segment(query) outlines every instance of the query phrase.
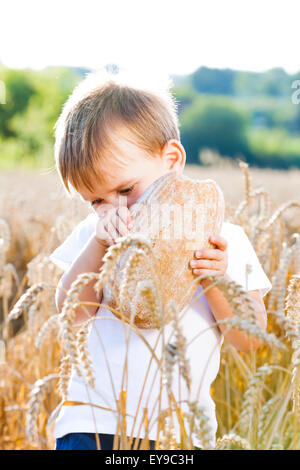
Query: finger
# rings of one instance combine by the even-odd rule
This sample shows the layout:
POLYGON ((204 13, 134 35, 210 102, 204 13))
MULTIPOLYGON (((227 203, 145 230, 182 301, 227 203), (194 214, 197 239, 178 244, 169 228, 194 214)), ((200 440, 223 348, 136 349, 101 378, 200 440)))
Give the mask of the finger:
POLYGON ((107 234, 106 230, 104 226, 104 224, 100 217, 99 218, 98 222, 97 220, 96 229, 96 234, 98 238, 105 240, 107 238, 107 234))
POLYGON ((132 220, 132 217, 130 212, 127 207, 121 206, 123 207, 118 207, 116 213, 117 211, 117 213, 125 225, 127 225, 128 221, 132 220))
POLYGON ((129 229, 127 225, 125 225, 123 221, 119 219, 117 226, 117 230, 119 235, 117 236, 121 237, 125 236, 129 233, 129 229))
POLYGON ((193 269, 207 269, 220 270, 219 262, 218 261, 202 260, 192 260, 190 264, 193 269))
POLYGON ((219 275, 219 271, 217 271, 206 269, 201 269, 199 270, 193 270, 193 274, 195 274, 197 276, 205 275, 206 276, 219 275))
POLYGON ((228 242, 227 241, 225 238, 219 235, 214 235, 210 237, 210 241, 216 245, 219 249, 223 250, 223 251, 227 249, 228 242))
POLYGON ((105 224, 109 230, 111 234, 116 234, 116 236, 119 236, 119 227, 121 231, 121 224, 124 223, 118 214, 118 210, 117 208, 113 208, 115 209, 109 213, 106 222, 105 220, 105 224), (112 228, 113 226, 113 230, 112 228))
POLYGON ((123 235, 127 234, 133 227, 133 218, 130 212, 127 207, 123 207, 118 211, 120 215, 119 216, 122 221, 124 224, 124 226, 122 232, 123 235))
POLYGON ((110 215, 106 212, 99 215, 98 213, 99 217, 99 220, 97 221, 96 230, 96 236, 110 245, 114 244, 114 238, 110 235, 113 233, 112 228, 111 228, 109 219, 110 215))
POLYGON ((112 222, 118 235, 116 236, 120 237, 125 236, 129 231, 127 226, 118 214, 117 213, 112 222), (115 221, 115 226, 114 224, 115 221))
POLYGON ((201 249, 203 250, 198 250, 195 252, 195 256, 197 259, 202 258, 209 259, 222 260, 224 256, 224 254, 218 249, 201 249), (198 257, 198 253, 199 251, 199 255, 198 257))
POLYGON ((109 219, 105 225, 105 227, 110 243, 114 243, 115 239, 118 238, 118 235, 115 228, 110 220, 109 219))
POLYGON ((118 217, 119 218, 125 223, 126 223, 127 213, 126 209, 128 209, 124 207, 120 207, 114 207, 108 214, 108 216, 109 220, 113 221, 114 226, 116 221, 118 217))

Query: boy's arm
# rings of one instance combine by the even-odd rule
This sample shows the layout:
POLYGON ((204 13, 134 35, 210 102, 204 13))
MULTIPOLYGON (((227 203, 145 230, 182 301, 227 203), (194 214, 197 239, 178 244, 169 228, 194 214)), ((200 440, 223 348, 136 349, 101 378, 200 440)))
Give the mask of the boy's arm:
MULTIPOLYGON (((100 269, 103 264, 103 260, 106 250, 102 243, 100 243, 94 234, 89 241, 84 249, 72 264, 70 268, 63 274, 57 286, 55 299, 58 312, 61 313, 66 294, 72 283, 80 273, 92 272, 99 273, 100 269)), ((102 289, 100 291, 98 295, 93 288, 98 279, 91 280, 91 281, 83 287, 78 298, 82 302, 86 301, 90 302, 101 303, 103 294, 102 289)), ((98 308, 97 306, 85 305, 82 307, 78 306, 75 310, 75 324, 79 324, 88 319, 87 313, 85 312, 85 308, 90 315, 95 315, 98 308)))
MULTIPOLYGON (((217 249, 206 249, 195 252, 196 259, 191 260, 191 264, 194 274, 198 275, 207 274, 205 275, 219 274, 230 280, 230 277, 226 274, 228 264, 227 247, 227 240, 217 234, 216 236, 210 237, 210 241, 216 245, 217 249)), ((206 299, 217 322, 226 318, 231 318, 235 316, 229 303, 217 285, 207 290, 205 294, 206 299)), ((249 352, 257 349, 260 345, 260 340, 237 329, 230 329, 229 331, 227 326, 219 323, 218 327, 223 334, 227 341, 239 350, 243 352, 249 352)), ((262 329, 266 331, 267 321, 267 316, 263 299, 259 290, 248 291, 248 295, 253 299, 253 305, 258 322, 262 329)), ((200 282, 204 290, 210 284, 209 280, 204 279, 200 282)))
MULTIPOLYGON (((221 331, 228 342, 233 345, 237 349, 246 353, 256 349, 261 345, 260 340, 237 329, 230 329, 229 331, 227 326, 223 324, 219 324, 218 326, 221 331)), ((205 295, 216 321, 222 320, 226 318, 231 318, 235 316, 229 303, 217 286, 214 286, 207 290, 205 295)), ((267 320, 265 305, 259 290, 255 290, 251 291, 248 291, 248 295, 253 299, 253 307, 254 307, 257 320, 262 330, 266 330, 267 320)), ((204 282, 204 289, 209 284, 204 282)), ((226 275, 224 276, 228 278, 230 278, 226 275)))

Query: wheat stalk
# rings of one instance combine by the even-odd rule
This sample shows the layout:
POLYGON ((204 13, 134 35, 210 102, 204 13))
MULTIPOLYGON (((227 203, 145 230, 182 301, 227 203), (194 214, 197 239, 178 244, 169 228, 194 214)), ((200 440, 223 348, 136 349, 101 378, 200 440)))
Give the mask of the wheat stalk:
POLYGON ((215 450, 218 450, 227 445, 240 447, 245 450, 251 450, 251 448, 250 444, 247 440, 236 434, 232 433, 222 436, 222 438, 218 438, 216 443, 215 450))
POLYGON ((42 282, 37 284, 30 287, 21 297, 10 312, 8 316, 8 320, 14 320, 20 317, 24 311, 26 311, 33 302, 38 294, 44 290, 47 286, 47 283, 42 282))

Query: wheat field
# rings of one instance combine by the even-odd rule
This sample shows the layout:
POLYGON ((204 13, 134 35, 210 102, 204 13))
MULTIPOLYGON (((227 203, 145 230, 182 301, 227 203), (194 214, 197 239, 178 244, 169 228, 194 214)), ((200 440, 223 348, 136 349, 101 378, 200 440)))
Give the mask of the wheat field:
MULTIPOLYGON (((88 323, 76 328, 72 327, 72 310, 80 289, 92 274, 83 274, 71 285, 61 316, 57 315, 54 299, 56 285, 62 273, 47 257, 88 213, 88 208, 79 199, 66 197, 56 174, 42 171, 28 174, 15 172, 0 174, 0 309, 1 331, 0 354, 0 427, 0 449, 54 449, 53 412, 65 396, 71 370, 81 364, 91 385, 94 379, 86 345, 88 323)), ((186 167, 185 174, 194 178, 213 178, 223 190, 226 204, 226 220, 241 225, 247 234, 273 287, 264 298, 268 317, 268 331, 263 334, 257 326, 249 308, 242 312, 236 300, 238 296, 247 303, 247 294, 223 278, 219 280, 219 287, 235 310, 237 320, 235 327, 261 338, 262 344, 257 351, 246 354, 237 351, 225 341, 222 350, 220 371, 210 391, 216 404, 218 427, 216 449, 253 449, 300 450, 300 225, 299 170, 286 172, 252 169, 240 163, 216 167, 186 167)), ((161 436, 157 444, 159 449, 193 449, 190 433, 183 433, 181 443, 174 442, 174 429, 166 411, 161 417, 161 436)), ((192 402, 189 417, 195 433, 201 440, 205 449, 209 449, 209 430, 206 424, 206 415, 192 402)), ((164 351, 166 368, 159 371, 169 380, 168 372, 174 360, 180 361, 183 379, 188 380, 184 338, 178 328, 177 334, 182 346, 176 355, 171 357, 169 348, 164 351)), ((102 274, 96 274, 101 287, 115 258, 126 246, 120 242, 110 252, 102 274)), ((121 395, 119 399, 120 448, 128 450, 130 444, 122 431, 124 413, 121 395)), ((177 407, 179 420, 181 407, 177 407)), ((176 311, 173 322, 176 328, 176 311)), ((137 245, 142 249, 143 243, 137 245)))

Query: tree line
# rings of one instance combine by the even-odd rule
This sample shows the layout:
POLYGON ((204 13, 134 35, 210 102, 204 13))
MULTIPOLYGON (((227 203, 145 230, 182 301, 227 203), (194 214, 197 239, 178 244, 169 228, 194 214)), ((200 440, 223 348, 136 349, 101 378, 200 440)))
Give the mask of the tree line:
MULTIPOLYGON (((202 66, 191 74, 182 76, 172 75, 174 86, 172 90, 178 105, 181 140, 187 152, 187 163, 202 164, 201 151, 208 148, 228 158, 242 157, 253 166, 287 169, 291 167, 300 167, 300 105, 292 100, 295 85, 300 78, 300 72, 291 76, 281 68, 271 69, 265 72, 249 72, 226 69, 215 69, 202 66)), ((53 166, 54 125, 63 104, 75 86, 89 70, 83 68, 61 67, 50 67, 37 71, 28 68, 15 70, 0 64, 0 79, 5 88, 5 100, 0 101, 0 168, 10 168, 16 165, 20 166, 37 167, 53 166)))

